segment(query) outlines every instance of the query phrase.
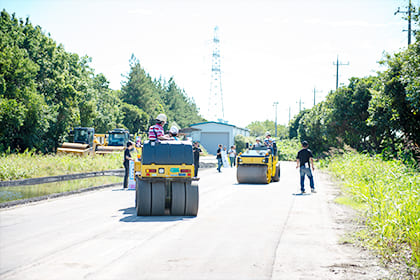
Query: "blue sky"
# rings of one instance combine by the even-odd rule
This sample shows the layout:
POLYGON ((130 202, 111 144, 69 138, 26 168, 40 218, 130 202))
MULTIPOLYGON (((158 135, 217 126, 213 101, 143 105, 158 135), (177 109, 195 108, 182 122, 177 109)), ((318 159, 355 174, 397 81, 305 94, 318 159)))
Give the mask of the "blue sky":
MULTIPOLYGON (((176 82, 199 105, 202 115, 206 116, 209 102, 213 29, 217 25, 220 29, 221 64, 225 119, 234 125, 245 126, 253 121, 274 120, 273 102, 278 101, 278 122, 284 124, 288 123, 290 106, 292 116, 298 112, 298 100, 302 100, 304 109, 313 106, 313 90, 317 88, 317 102, 322 100, 330 90, 335 89, 335 67, 333 63, 338 55, 341 62, 350 64, 340 68, 340 83, 347 84, 349 78, 373 75, 382 68, 377 63, 383 56, 384 52, 393 53, 406 48, 407 42, 407 22, 394 13, 398 7, 405 10, 409 0, 268 0, 252 1, 148 0, 102 0, 0 0, 0 8, 23 18, 29 16, 32 23, 40 26, 58 43, 62 43, 67 51, 90 56, 96 73, 102 73, 110 80, 112 88, 118 89, 129 69, 129 59, 133 53, 152 77, 174 78, 176 82)), ((419 6, 420 0, 411 0, 414 5, 419 6)))

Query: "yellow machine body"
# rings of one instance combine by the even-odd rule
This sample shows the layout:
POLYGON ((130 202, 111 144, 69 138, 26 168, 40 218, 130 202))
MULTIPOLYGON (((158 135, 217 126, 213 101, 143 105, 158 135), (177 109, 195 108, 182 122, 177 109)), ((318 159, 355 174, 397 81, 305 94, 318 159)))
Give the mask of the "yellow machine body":
POLYGON ((199 200, 198 183, 198 178, 194 178, 194 172, 192 143, 188 141, 163 141, 161 142, 146 142, 143 147, 140 153, 140 161, 135 161, 134 165, 136 184, 136 211, 138 216, 159 216, 163 215, 184 216, 197 216, 199 200))
POLYGON ((237 179, 239 183, 246 183, 267 184, 273 181, 278 181, 280 176, 280 166, 278 162, 278 156, 273 154, 271 150, 264 147, 254 149, 250 149, 240 154, 237 159, 237 179))

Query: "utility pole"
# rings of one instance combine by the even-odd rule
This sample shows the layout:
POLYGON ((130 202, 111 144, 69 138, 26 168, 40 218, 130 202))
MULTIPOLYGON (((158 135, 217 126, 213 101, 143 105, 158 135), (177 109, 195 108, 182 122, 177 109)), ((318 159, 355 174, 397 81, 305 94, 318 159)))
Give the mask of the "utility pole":
POLYGON ((402 30, 404 31, 408 31, 408 45, 412 44, 411 43, 411 32, 412 34, 411 25, 411 14, 412 10, 411 5, 411 0, 409 0, 408 10, 406 11, 401 11, 399 6, 396 12, 393 14, 395 15, 399 13, 406 14, 408 14, 408 19, 407 17, 408 23, 408 30, 402 30))
POLYGON ((299 104, 299 112, 301 112, 302 103, 303 104, 305 103, 301 101, 301 96, 299 99, 299 102, 295 102, 299 104))
POLYGON ((349 62, 346 63, 346 64, 339 62, 338 55, 337 56, 337 61, 336 63, 334 62, 333 61, 333 65, 336 65, 336 91, 338 88, 339 72, 339 66, 344 66, 349 65, 349 62))
POLYGON ((317 91, 316 89, 314 86, 314 107, 316 104, 316 93, 319 92, 317 93, 322 93, 322 91, 317 91))
POLYGON ((289 106, 289 122, 287 123, 290 123, 291 117, 291 106, 289 106))
POLYGON ((277 105, 280 103, 276 101, 276 102, 273 103, 273 107, 275 108, 275 137, 277 137, 277 105))

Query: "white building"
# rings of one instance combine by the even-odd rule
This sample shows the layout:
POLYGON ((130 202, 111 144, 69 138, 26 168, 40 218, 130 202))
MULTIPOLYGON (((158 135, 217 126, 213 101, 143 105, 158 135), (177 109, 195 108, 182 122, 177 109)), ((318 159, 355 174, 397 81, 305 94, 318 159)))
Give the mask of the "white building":
POLYGON ((234 139, 236 135, 240 134, 246 136, 250 136, 250 131, 245 128, 241 128, 234 125, 218 122, 211 121, 207 122, 203 122, 190 125, 194 130, 191 131, 191 136, 193 141, 199 141, 202 146, 211 154, 216 154, 217 148, 220 143, 228 149, 234 144, 234 139))

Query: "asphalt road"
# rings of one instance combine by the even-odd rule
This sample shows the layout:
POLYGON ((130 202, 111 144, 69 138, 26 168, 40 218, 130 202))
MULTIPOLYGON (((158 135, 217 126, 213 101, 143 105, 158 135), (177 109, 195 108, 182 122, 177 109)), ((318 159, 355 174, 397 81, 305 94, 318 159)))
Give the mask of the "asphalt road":
POLYGON ((134 191, 126 191, 119 188, 111 188, 8 209, 0 210, 0 279, 204 279, 373 279, 379 269, 375 266, 366 267, 366 259, 360 258, 360 250, 350 246, 340 244, 340 236, 344 233, 347 222, 346 213, 341 207, 332 202, 337 192, 337 188, 326 175, 316 173, 315 180, 318 194, 296 195, 299 179, 294 163, 282 163, 280 182, 263 185, 240 185, 236 183, 236 169, 225 168, 220 174, 214 169, 200 170, 200 204, 197 218, 175 217, 136 217, 134 205, 134 191))

